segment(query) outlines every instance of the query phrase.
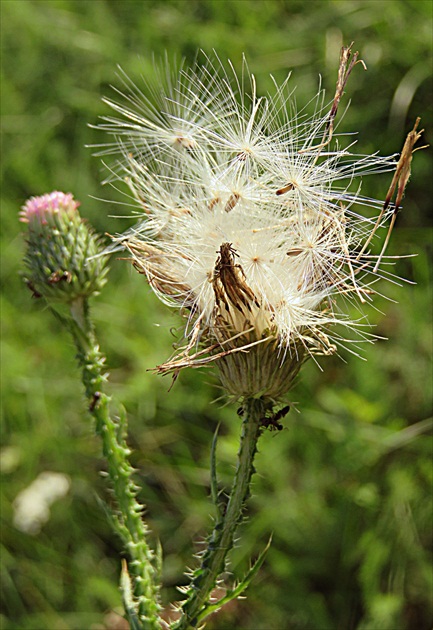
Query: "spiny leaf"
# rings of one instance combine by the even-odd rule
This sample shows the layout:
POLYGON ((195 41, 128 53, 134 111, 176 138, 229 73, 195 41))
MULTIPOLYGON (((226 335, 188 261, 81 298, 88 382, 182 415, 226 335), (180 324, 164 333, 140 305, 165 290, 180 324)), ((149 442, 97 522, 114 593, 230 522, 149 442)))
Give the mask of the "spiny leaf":
POLYGON ((137 605, 134 598, 132 588, 131 579, 128 570, 126 561, 122 559, 122 567, 120 581, 120 588, 121 590, 123 603, 127 619, 130 625, 130 630, 142 630, 142 625, 141 625, 137 615, 137 605))
POLYGON ((272 541, 272 534, 266 546, 257 558, 241 582, 234 588, 227 591, 225 596, 213 604, 207 604, 197 616, 197 620, 201 621, 212 613, 216 612, 226 604, 240 596, 250 584, 258 572, 264 561, 272 541))
POLYGON ((215 506, 217 513, 217 523, 221 522, 223 518, 221 507, 219 500, 219 495, 217 475, 216 468, 216 450, 218 433, 220 424, 218 424, 214 434, 211 447, 210 468, 211 496, 213 502, 215 506))

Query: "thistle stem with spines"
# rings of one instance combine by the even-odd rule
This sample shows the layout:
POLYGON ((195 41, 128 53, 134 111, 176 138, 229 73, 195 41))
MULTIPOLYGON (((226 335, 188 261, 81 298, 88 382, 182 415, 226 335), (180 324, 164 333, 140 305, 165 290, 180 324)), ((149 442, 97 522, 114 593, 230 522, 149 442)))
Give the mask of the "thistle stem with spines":
POLYGON ((194 573, 186 601, 182 604, 182 614, 180 619, 172 625, 173 630, 189 630, 196 627, 199 622, 208 614, 207 608, 211 603, 209 599, 211 592, 216 585, 219 577, 225 570, 227 554, 233 546, 236 529, 242 520, 245 503, 249 497, 251 477, 255 471, 253 463, 257 449, 261 420, 267 408, 266 402, 260 398, 249 398, 243 402, 243 418, 236 470, 230 495, 224 515, 220 513, 214 528, 211 534, 199 568, 194 573))
POLYGON ((107 462, 108 476, 111 482, 118 510, 113 519, 115 528, 122 539, 130 557, 128 568, 124 565, 122 576, 123 585, 130 580, 128 570, 131 572, 131 594, 124 585, 123 594, 125 607, 131 628, 143 630, 161 630, 159 615, 158 559, 147 543, 148 529, 142 518, 143 506, 136 500, 137 488, 132 479, 134 471, 128 460, 130 453, 124 438, 124 427, 125 419, 120 413, 120 420, 115 420, 111 417, 109 407, 110 397, 102 391, 106 380, 105 367, 105 359, 99 348, 89 314, 88 302, 86 298, 72 302, 70 328, 76 345, 78 362, 82 371, 82 377, 90 412, 94 419, 96 431, 102 441, 102 449, 107 462))

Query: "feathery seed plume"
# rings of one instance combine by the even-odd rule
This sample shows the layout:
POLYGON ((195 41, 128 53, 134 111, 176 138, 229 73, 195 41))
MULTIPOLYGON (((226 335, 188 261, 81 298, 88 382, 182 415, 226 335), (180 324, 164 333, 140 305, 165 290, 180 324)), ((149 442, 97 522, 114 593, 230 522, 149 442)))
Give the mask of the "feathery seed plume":
POLYGON ((187 318, 185 349, 157 370, 176 374, 185 366, 199 367, 215 360, 224 386, 233 397, 256 396, 277 400, 289 389, 304 360, 314 354, 332 354, 345 338, 332 331, 335 323, 357 332, 361 340, 370 338, 363 331, 365 320, 352 321, 340 308, 340 301, 365 302, 372 300, 372 284, 391 273, 375 268, 377 257, 362 245, 385 226, 394 208, 381 209, 382 202, 361 196, 361 177, 396 169, 395 157, 355 154, 353 140, 346 147, 334 132, 334 120, 348 75, 358 59, 348 48, 343 48, 335 96, 331 105, 324 105, 323 91, 316 96, 313 116, 296 110, 289 87, 289 77, 270 94, 258 97, 255 78, 244 60, 240 77, 216 58, 188 70, 183 66, 174 74, 167 63, 162 66, 158 85, 149 98, 123 74, 125 91, 120 101, 105 99, 118 116, 106 117, 100 127, 114 136, 113 144, 105 145, 102 154, 120 153, 121 157, 111 169, 111 180, 126 180, 142 217, 134 228, 114 239, 114 249, 127 249, 137 270, 145 275, 160 300, 179 309, 187 318))

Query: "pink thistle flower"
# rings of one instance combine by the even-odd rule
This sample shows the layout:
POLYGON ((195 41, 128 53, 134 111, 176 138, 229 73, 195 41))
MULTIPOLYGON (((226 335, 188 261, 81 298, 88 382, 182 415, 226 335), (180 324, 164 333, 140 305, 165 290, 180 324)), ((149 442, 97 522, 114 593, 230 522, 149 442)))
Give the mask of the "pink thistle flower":
POLYGON ((81 202, 74 200, 72 193, 65 193, 58 191, 30 198, 27 200, 19 214, 21 223, 30 223, 35 220, 45 225, 47 224, 47 215, 55 215, 61 213, 72 219, 81 202))

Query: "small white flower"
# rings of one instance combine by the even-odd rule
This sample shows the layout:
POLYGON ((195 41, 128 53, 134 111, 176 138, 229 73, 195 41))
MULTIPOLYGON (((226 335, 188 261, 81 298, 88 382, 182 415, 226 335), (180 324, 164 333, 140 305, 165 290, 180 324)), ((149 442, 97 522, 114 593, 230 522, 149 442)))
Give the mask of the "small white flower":
POLYGON ((316 96, 312 118, 295 110, 287 80, 270 95, 257 97, 255 80, 244 61, 240 78, 217 59, 191 70, 181 67, 176 75, 165 65, 159 76, 160 84, 148 98, 126 78, 124 102, 106 101, 121 117, 108 119, 100 126, 114 136, 114 143, 105 148, 105 153, 121 152, 121 159, 112 169, 112 179, 125 179, 143 216, 135 227, 116 239, 117 247, 129 250, 136 268, 145 275, 156 294, 166 303, 180 308, 188 317, 186 350, 159 369, 176 372, 186 365, 198 366, 217 358, 226 388, 235 396, 260 394, 275 398, 288 389, 304 358, 315 353, 333 353, 338 335, 330 339, 330 326, 338 323, 355 330, 364 338, 360 321, 351 321, 335 301, 340 294, 348 301, 370 301, 371 287, 379 277, 373 270, 377 259, 362 247, 372 232, 384 226, 393 209, 382 212, 375 228, 382 203, 360 195, 362 176, 392 170, 396 165, 394 157, 356 155, 352 151, 354 143, 340 147, 344 138, 332 136, 335 113, 323 105, 323 92, 316 96), (236 375, 244 369, 250 376, 236 375), (267 370, 273 374, 268 378, 262 374, 267 370), (365 207, 373 209, 364 216, 365 207))
POLYGON ((70 488, 70 479, 64 474, 47 471, 44 471, 26 488, 19 493, 13 502, 14 514, 13 521, 16 528, 31 535, 35 535, 39 533, 42 527, 50 519, 50 506, 56 501, 66 496, 70 488))

